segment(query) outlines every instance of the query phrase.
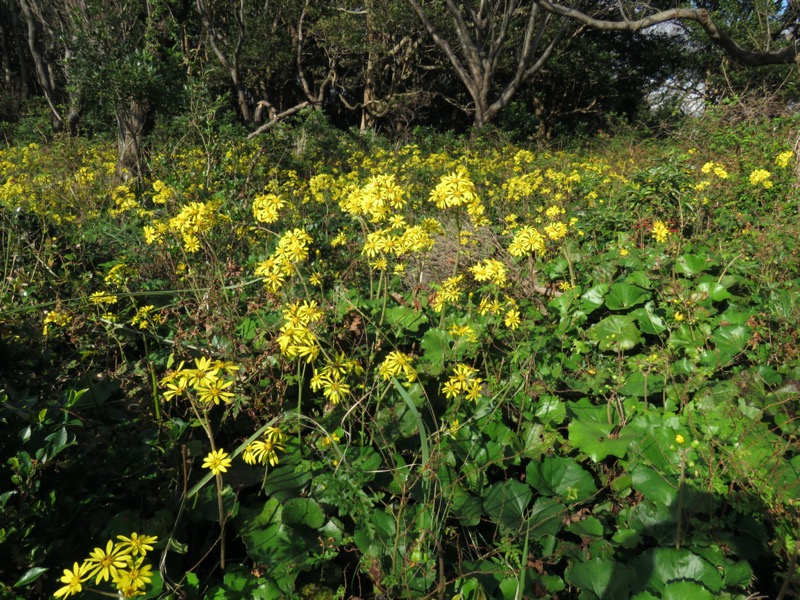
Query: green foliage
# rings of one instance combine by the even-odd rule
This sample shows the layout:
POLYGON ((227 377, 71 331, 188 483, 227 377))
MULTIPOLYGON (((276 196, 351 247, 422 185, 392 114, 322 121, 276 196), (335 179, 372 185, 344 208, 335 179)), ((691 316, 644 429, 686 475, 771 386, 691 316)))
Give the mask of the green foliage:
POLYGON ((193 112, 191 146, 170 141, 151 155, 148 181, 121 190, 109 174, 107 147, 74 139, 4 150, 0 158, 3 275, 0 290, 0 418, 9 434, 0 441, 4 484, 0 489, 0 588, 7 597, 40 598, 59 590, 62 571, 107 541, 134 531, 158 537, 146 597, 253 598, 415 597, 736 598, 795 589, 800 463, 796 409, 800 371, 796 191, 785 134, 745 124, 739 130, 691 132, 696 139, 741 145, 737 155, 676 140, 594 153, 532 151, 487 139, 464 140, 422 132, 421 144, 393 147, 383 140, 337 134, 313 111, 256 144, 237 143, 213 123, 213 105, 193 112))

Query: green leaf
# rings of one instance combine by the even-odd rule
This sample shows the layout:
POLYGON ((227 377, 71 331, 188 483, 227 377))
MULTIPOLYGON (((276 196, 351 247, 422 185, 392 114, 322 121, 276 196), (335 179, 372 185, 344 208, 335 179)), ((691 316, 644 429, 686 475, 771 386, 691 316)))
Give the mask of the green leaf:
POLYGON ((296 465, 282 465, 269 472, 263 488, 265 493, 278 500, 282 501, 299 495, 300 491, 307 483, 311 481, 311 474, 306 471, 297 469, 296 465))
POLYGON ((723 285, 715 281, 705 281, 698 284, 696 288, 697 292, 706 295, 713 301, 722 301, 731 298, 732 296, 723 285))
POLYGON ((607 284, 600 284, 591 288, 581 295, 579 307, 582 312, 588 315, 598 308, 603 305, 605 296, 608 291, 610 286, 607 284))
POLYGON ((430 365, 430 374, 436 376, 442 372, 444 366, 445 353, 449 352, 449 345, 451 337, 446 331, 436 328, 431 328, 426 331, 420 343, 424 352, 421 359, 430 365))
POLYGON ((595 462, 602 460, 611 455, 621 458, 626 456, 630 444, 637 436, 632 433, 627 433, 623 435, 618 434, 612 437, 612 432, 616 425, 580 420, 572 420, 568 426, 570 442, 595 462))
POLYGON ((663 389, 664 378, 662 375, 645 373, 641 371, 637 371, 628 375, 624 384, 618 389, 619 393, 626 396, 647 397, 659 392, 663 389))
POLYGON ((650 297, 650 293, 637 286, 625 283, 614 283, 611 287, 605 300, 606 307, 612 310, 618 310, 627 309, 647 301, 650 297))
POLYGON ((573 459, 562 457, 546 457, 540 462, 530 462, 526 470, 527 483, 538 490, 540 494, 548 496, 559 496, 568 503, 584 501, 595 493, 597 489, 591 474, 587 471, 573 459))
POLYGON ((686 549, 664 548, 654 548, 646 551, 638 557, 632 563, 637 572, 639 580, 638 584, 654 592, 662 592, 669 583, 680 581, 691 581, 699 583, 712 592, 719 592, 723 586, 723 581, 718 571, 712 564, 686 549))
POLYGON ((676 483, 671 482, 655 470, 647 466, 639 464, 635 466, 631 471, 632 487, 648 498, 665 506, 670 506, 677 500, 678 494, 678 489, 676 483))
POLYGON ((283 504, 282 520, 284 524, 291 525, 304 525, 312 529, 319 529, 325 522, 325 514, 317 501, 311 498, 291 498, 283 504))
POLYGON ((32 583, 40 577, 44 573, 48 571, 48 568, 44 567, 32 567, 27 570, 14 585, 14 587, 19 587, 28 585, 32 583))
POLYGON ((671 583, 664 587, 662 594, 662 600, 713 600, 714 596, 705 588, 695 583, 687 581, 671 583))
POLYGON ((515 480, 506 480, 490 487, 484 498, 484 508, 489 517, 502 528, 508 531, 520 531, 524 521, 523 516, 532 496, 532 492, 530 486, 515 480))
POLYGON ((404 331, 413 332, 417 332, 422 325, 428 322, 427 317, 421 312, 407 307, 398 306, 387 309, 385 313, 385 322, 389 325, 395 328, 395 332, 399 337, 404 331))
POLYGON ((655 302, 649 301, 641 308, 635 310, 630 313, 637 321, 641 329, 645 334, 656 335, 660 334, 665 331, 667 327, 662 318, 656 313, 655 302))
POLYGON ((575 564, 566 572, 566 581, 580 589, 592 592, 597 599, 604 600, 614 600, 620 598, 627 598, 629 594, 629 587, 634 575, 630 567, 611 560, 600 558, 595 558, 575 564))
POLYGON ((704 256, 689 254, 685 254, 677 258, 675 265, 675 272, 690 276, 694 276, 716 265, 716 262, 704 256))
POLYGON ((750 328, 744 325, 728 325, 726 326, 721 326, 712 334, 711 338, 720 354, 720 363, 725 364, 745 349, 750 339, 750 328))
POLYGON ((240 338, 244 341, 249 341, 254 339, 257 329, 257 324, 256 320, 250 317, 245 317, 240 323, 237 329, 237 332, 240 338))
POLYGON ((726 586, 743 588, 749 585, 753 577, 753 572, 748 562, 744 561, 741 561, 734 564, 724 566, 724 582, 726 586))
POLYGON ((561 503, 552 498, 544 497, 540 497, 536 501, 530 511, 524 532, 533 539, 539 539, 545 536, 555 536, 561 528, 562 524, 562 519, 566 509, 561 503))
POLYGON ((598 346, 601 351, 622 351, 632 349, 640 342, 641 334, 635 323, 633 318, 629 315, 614 315, 604 319, 590 328, 586 334, 589 338, 598 343, 598 346))
POLYGON ((449 495, 453 517, 457 519, 462 526, 476 526, 480 522, 480 518, 483 512, 483 508, 480 498, 469 494, 459 486, 454 488, 449 495))
POLYGON ((563 422, 566 417, 566 409, 565 404, 562 400, 555 396, 543 395, 539 400, 534 414, 545 424, 559 424, 563 422))
POLYGON ((583 537, 603 537, 604 529, 602 522, 597 518, 591 516, 566 526, 566 530, 576 535, 583 537))

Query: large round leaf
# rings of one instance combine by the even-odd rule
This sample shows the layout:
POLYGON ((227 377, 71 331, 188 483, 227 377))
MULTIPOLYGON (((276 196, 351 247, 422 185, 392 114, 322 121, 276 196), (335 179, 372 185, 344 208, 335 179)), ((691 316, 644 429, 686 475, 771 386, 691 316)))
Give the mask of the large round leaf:
POLYGON ((598 343, 598 346, 601 351, 619 351, 629 350, 635 347, 640 342, 641 334, 634 321, 633 317, 626 315, 614 315, 604 319, 590 328, 587 333, 589 338, 598 343))
POLYGON ((720 591, 723 586, 722 577, 714 565, 686 549, 666 548, 657 548, 646 551, 632 562, 637 572, 638 584, 653 591, 662 592, 669 583, 681 581, 692 581, 702 584, 705 588, 714 592, 720 591))
POLYGON ((633 574, 630 567, 611 560, 600 558, 594 558, 587 561, 575 564, 567 571, 566 578, 568 582, 579 589, 589 591, 597 598, 601 600, 610 599, 627 598, 629 594, 629 585, 633 578, 633 574))
POLYGON ((567 502, 584 501, 598 491, 591 474, 587 471, 573 459, 564 457, 546 457, 540 462, 530 462, 526 471, 527 482, 541 494, 549 496, 560 496, 567 502))
POLYGON ((627 309, 647 301, 650 297, 650 293, 637 286, 625 283, 614 283, 611 287, 605 300, 606 307, 612 310, 618 310, 627 309))
POLYGON ((493 485, 489 490, 484 499, 484 509, 493 521, 506 530, 519 530, 523 523, 526 509, 532 497, 531 488, 523 483, 515 480, 507 480, 493 485))

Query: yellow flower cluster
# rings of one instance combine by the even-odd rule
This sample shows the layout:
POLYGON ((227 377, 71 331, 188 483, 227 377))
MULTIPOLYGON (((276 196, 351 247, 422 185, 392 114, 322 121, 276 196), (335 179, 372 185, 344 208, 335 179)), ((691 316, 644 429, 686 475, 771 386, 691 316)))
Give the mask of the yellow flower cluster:
POLYGON ((403 377, 406 383, 411 383, 415 381, 417 377, 416 372, 412 365, 412 359, 409 355, 399 351, 392 351, 386 357, 379 367, 379 374, 384 380, 388 380, 394 377, 398 378, 403 377))
POLYGON ((116 216, 135 209, 141 209, 134 192, 128 185, 118 185, 112 192, 112 199, 115 207, 109 210, 109 214, 116 216))
POLYGON ((502 185, 506 192, 506 198, 510 201, 520 201, 524 199, 532 197, 540 188, 544 184, 544 179, 541 170, 537 169, 532 172, 511 177, 502 185))
POLYGON ((460 169, 455 172, 442 176, 439 183, 430 194, 430 201, 435 203, 436 207, 442 210, 464 206, 473 223, 476 228, 488 225, 489 221, 485 216, 485 209, 478 196, 474 185, 465 169, 460 169))
POLYGON ((220 212, 221 200, 204 202, 192 201, 182 207, 177 215, 165 221, 154 220, 151 225, 143 226, 145 241, 148 245, 156 244, 160 245, 164 244, 168 233, 180 237, 183 243, 183 249, 190 254, 199 251, 201 237, 207 235, 215 225, 221 221, 227 221, 231 219, 220 212))
POLYGON ((481 394, 483 380, 477 376, 479 370, 464 364, 457 364, 450 378, 443 385, 442 390, 446 398, 456 398, 462 395, 468 400, 472 401, 476 401, 481 394))
POLYGON ((346 382, 347 375, 353 372, 358 374, 363 373, 363 369, 358 362, 347 357, 342 353, 337 353, 333 359, 328 360, 321 369, 315 369, 314 374, 310 382, 311 391, 323 390, 323 396, 334 405, 338 404, 341 400, 350 394, 350 387, 346 382))
MULTIPOLYGON (((391 229, 380 229, 368 234, 363 246, 362 253, 370 258, 374 258, 380 254, 389 254, 399 257, 413 253, 426 251, 434 245, 434 240, 429 230, 422 224, 403 228, 401 234, 394 234, 391 229)), ((403 227, 404 223, 398 226, 403 227)))
POLYGON ((476 332, 471 326, 467 324, 462 325, 454 324, 448 329, 448 333, 455 338, 462 338, 471 343, 476 343, 478 339, 476 332))
POLYGON ((234 385, 231 376, 239 370, 238 366, 228 362, 201 357, 195 360, 195 369, 185 369, 182 361, 176 370, 161 379, 159 385, 167 390, 163 393, 164 400, 170 400, 188 396, 190 392, 194 392, 199 402, 207 405, 223 403, 228 404, 233 401, 234 394, 228 390, 234 385))
POLYGON ((701 171, 704 174, 708 174, 712 173, 720 179, 726 179, 730 176, 722 164, 711 161, 709 161, 702 166, 701 171))
POLYGON ((98 291, 93 293, 90 297, 90 301, 94 304, 116 304, 119 298, 115 295, 100 291, 98 291))
POLYGON ((548 238, 554 241, 558 241, 566 236, 568 232, 568 227, 565 223, 558 221, 545 225, 543 229, 548 238))
POLYGON ((484 259, 469 269, 476 281, 481 282, 489 282, 501 287, 507 283, 507 271, 505 265, 500 261, 496 259, 484 259))
POLYGON ((462 287, 465 277, 462 273, 459 275, 446 279, 441 285, 431 302, 431 307, 436 313, 441 312, 445 304, 458 302, 463 291, 462 287))
POLYGON ((129 536, 117 535, 117 541, 109 540, 104 547, 96 547, 82 563, 75 562, 72 569, 65 569, 60 581, 64 585, 53 594, 55 598, 64 598, 80 593, 85 583, 95 577, 95 586, 105 581, 112 582, 116 589, 115 597, 130 598, 144 595, 144 591, 153 578, 152 565, 143 563, 147 555, 153 548, 153 544, 157 542, 157 537, 133 533, 129 536))
POLYGON ((273 467, 277 465, 279 461, 277 451, 285 451, 286 436, 279 428, 273 427, 267 427, 264 433, 263 439, 255 440, 246 446, 243 452, 242 457, 245 462, 250 465, 254 465, 259 464, 265 466, 268 464, 273 467))
POLYGON ((764 169, 756 169, 750 173, 749 180, 750 184, 754 186, 758 186, 760 185, 766 189, 769 189, 773 187, 773 183, 771 180, 771 173, 764 169))
POLYGON ((794 156, 794 150, 788 150, 778 154, 775 159, 775 163, 778 167, 782 168, 786 168, 794 156))
POLYGON ((342 210, 354 216, 367 216, 371 222, 378 223, 387 219, 390 215, 390 211, 398 211, 407 205, 404 190, 398 185, 394 175, 375 175, 364 186, 353 191, 339 203, 342 210))
POLYGON ((113 266, 104 277, 105 284, 112 286, 124 287, 130 280, 136 276, 136 271, 125 262, 120 262, 113 266))
POLYGON ((147 306, 140 307, 129 323, 133 326, 137 326, 143 330, 149 327, 156 327, 164 322, 164 317, 161 313, 152 314, 155 308, 155 305, 145 305, 147 306))
POLYGON ((68 312, 61 310, 53 310, 46 312, 43 322, 42 336, 47 336, 50 332, 50 326, 54 325, 60 327, 64 327, 70 323, 73 317, 68 312))
POLYGON ((279 240, 278 244, 273 253, 268 259, 258 264, 255 270, 256 275, 264 278, 265 286, 272 292, 278 291, 283 285, 285 279, 294 273, 294 264, 305 260, 309 253, 309 246, 313 241, 311 236, 303 228, 295 228, 284 233, 279 240))
POLYGON ((653 224, 651 231, 652 235, 656 238, 657 243, 665 243, 670 235, 670 231, 664 222, 660 220, 656 220, 653 224))
POLYGON ((284 310, 283 314, 285 321, 281 327, 277 342, 283 355, 288 358, 305 357, 309 364, 316 359, 320 352, 320 345, 316 334, 310 329, 310 325, 319 322, 324 315, 317 305, 316 300, 290 303, 284 310))
POLYGON ((170 201, 175 199, 177 195, 173 189, 162 181, 159 179, 153 182, 152 187, 155 192, 152 197, 152 202, 157 205, 165 205, 170 201))
POLYGON ((327 201, 328 195, 335 185, 335 179, 331 174, 325 173, 317 174, 311 177, 308 183, 308 192, 311 199, 318 203, 323 204, 327 201))
POLYGON ((108 206, 108 200, 114 196, 115 152, 113 146, 87 142, 76 137, 48 144, 47 151, 43 151, 36 143, 21 147, 8 146, 0 149, 0 205, 12 210, 19 210, 31 213, 57 224, 81 222, 99 217, 108 206))
POLYGON ((509 253, 513 256, 518 257, 522 257, 534 253, 545 253, 545 239, 537 229, 527 225, 516 231, 508 248, 509 253))
POLYGON ((286 201, 277 194, 266 194, 257 196, 253 202, 253 214, 257 221, 269 224, 276 222, 278 220, 280 210, 286 205, 286 201))

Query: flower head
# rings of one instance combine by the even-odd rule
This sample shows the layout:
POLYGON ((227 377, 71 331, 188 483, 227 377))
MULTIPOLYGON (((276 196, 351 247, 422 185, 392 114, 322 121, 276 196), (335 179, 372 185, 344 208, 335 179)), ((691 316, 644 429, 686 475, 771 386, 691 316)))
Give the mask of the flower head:
POLYGON ((90 554, 90 558, 86 560, 84 564, 88 567, 88 577, 92 577, 96 575, 95 583, 98 584, 102 581, 110 580, 116 580, 119 570, 127 567, 132 563, 131 549, 124 547, 120 544, 115 545, 113 541, 109 540, 105 548, 96 547, 90 554))
POLYGON ((153 550, 152 544, 157 541, 157 537, 155 536, 140 535, 134 532, 129 537, 118 535, 117 538, 121 541, 117 543, 122 549, 129 548, 132 556, 143 556, 148 552, 153 550))
POLYGON ((204 460, 202 466, 211 470, 215 476, 227 471, 228 467, 230 467, 232 463, 232 459, 230 459, 228 454, 221 449, 217 450, 211 451, 204 460))
POLYGON ((80 564, 75 562, 72 569, 64 569, 64 573, 60 580, 65 585, 54 593, 54 597, 58 598, 63 597, 67 597, 71 595, 76 594, 82 591, 82 583, 90 577, 87 573, 90 569, 90 565, 86 563, 80 564))

